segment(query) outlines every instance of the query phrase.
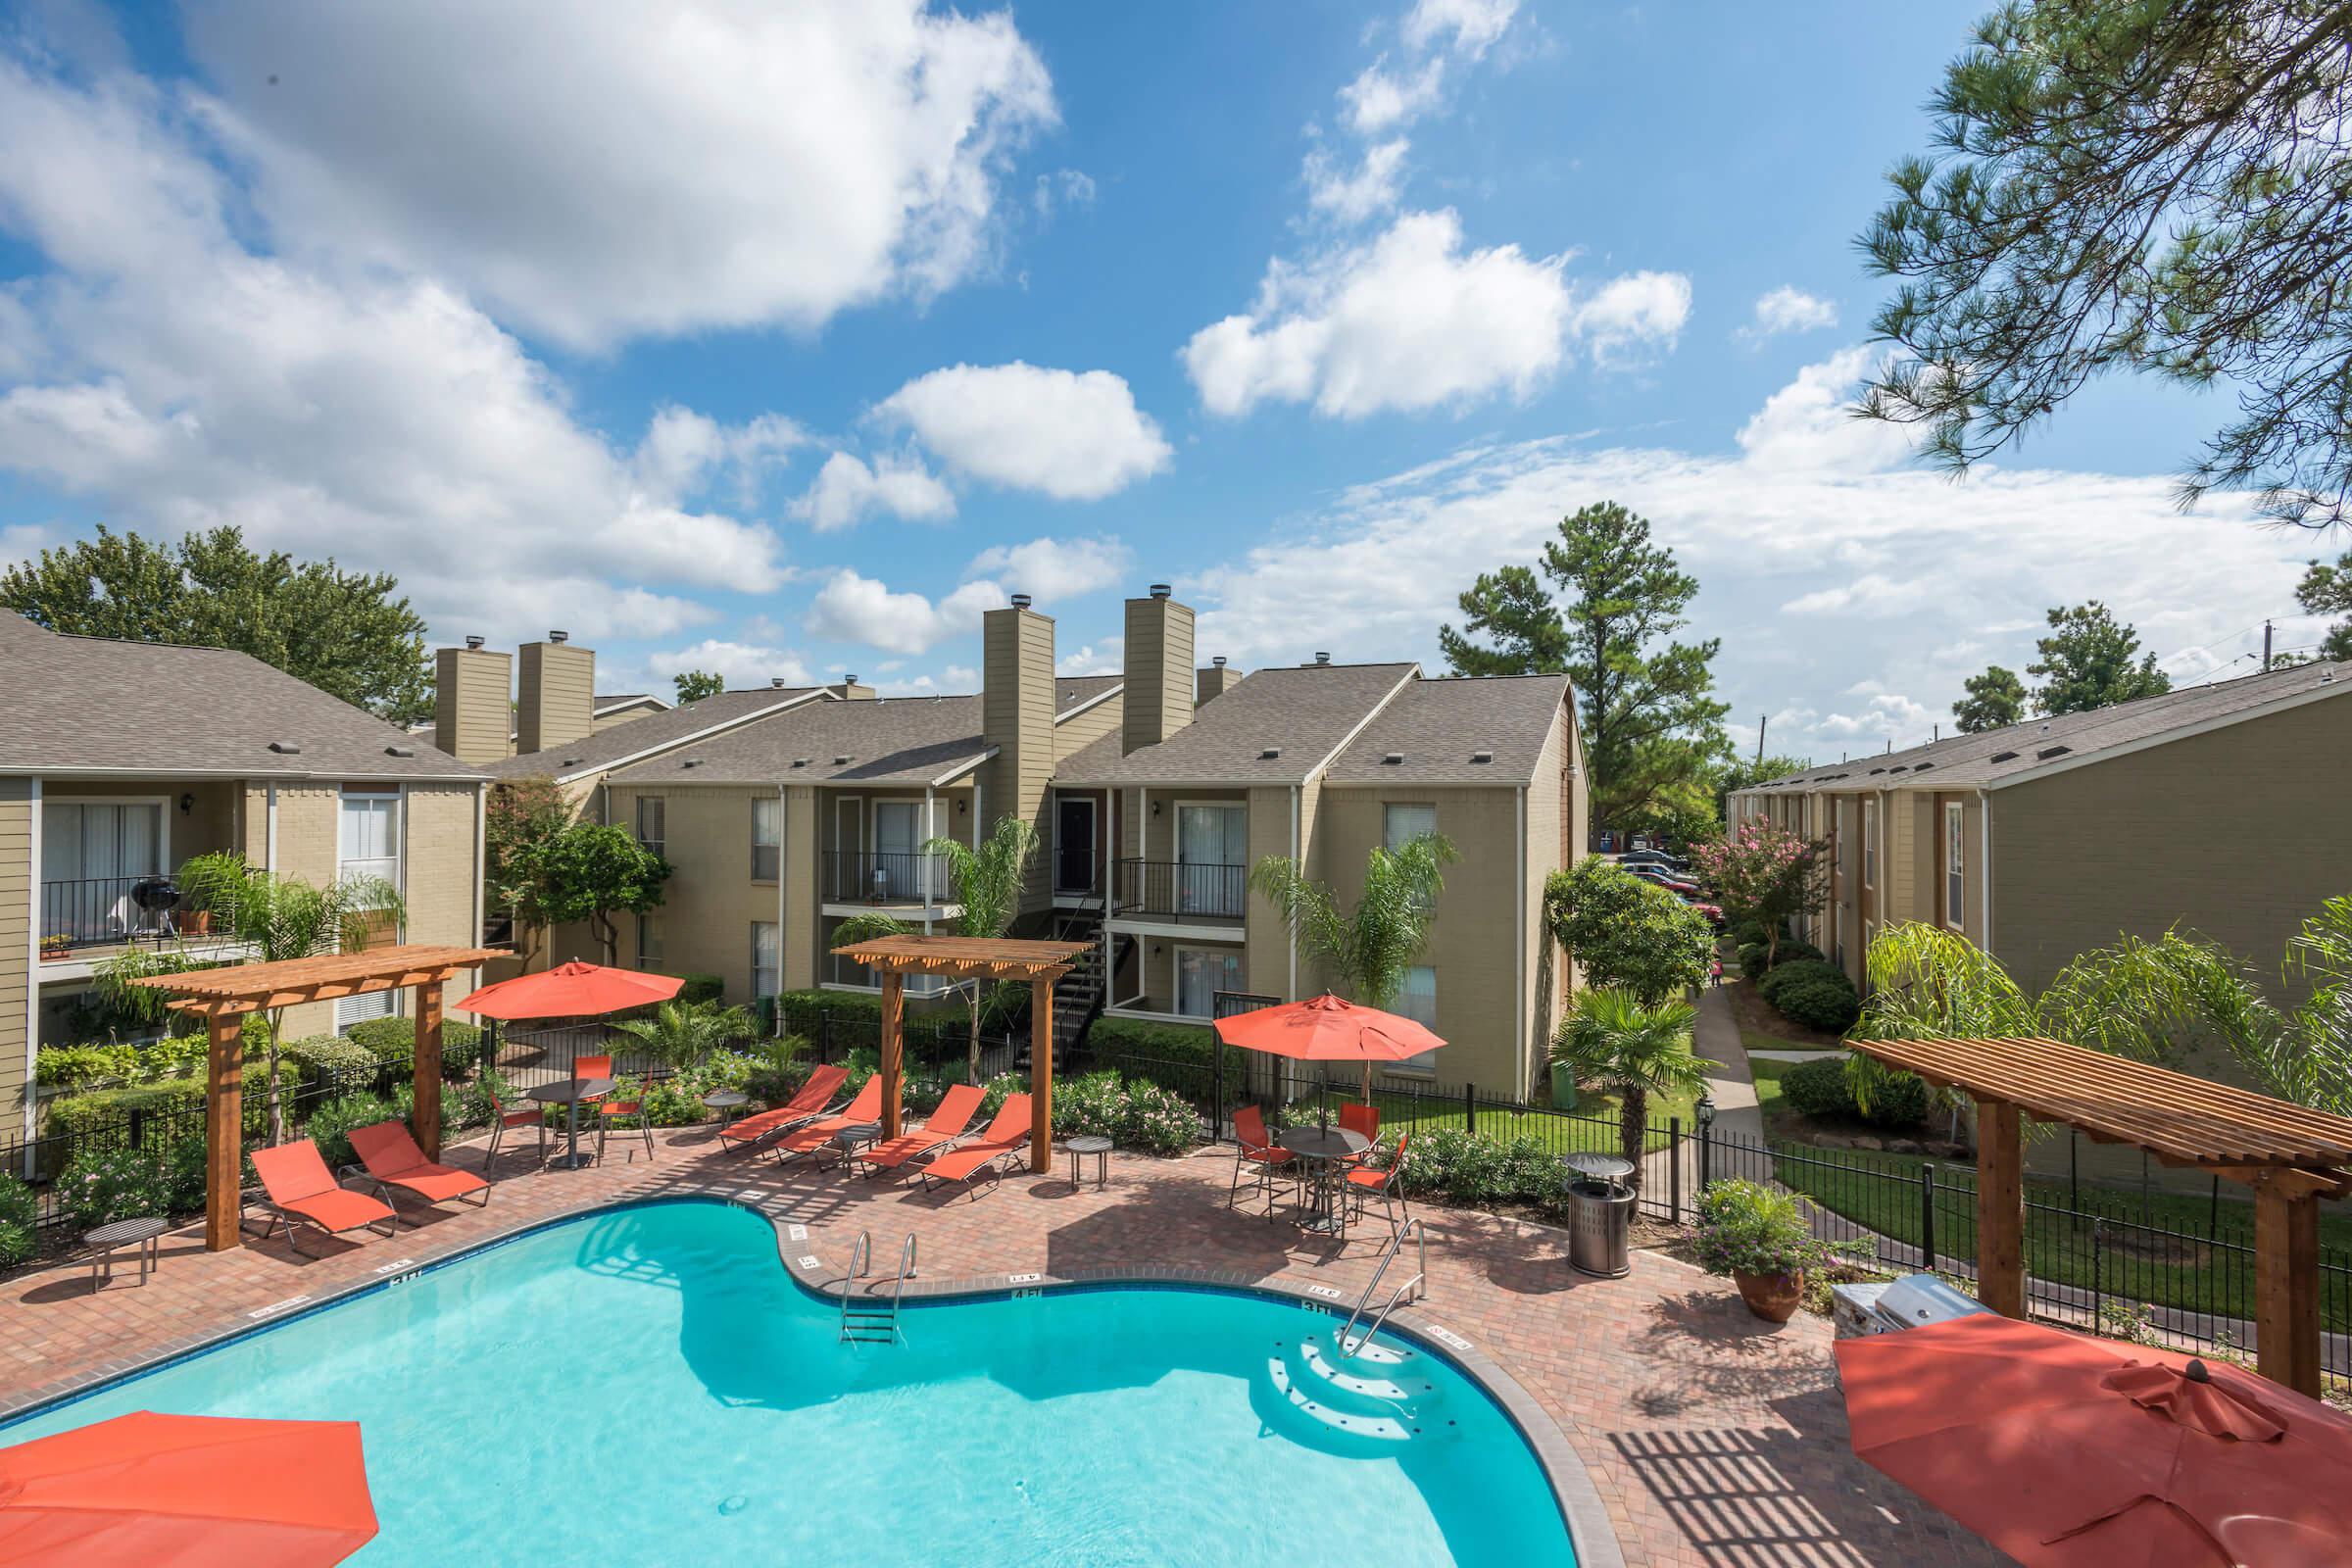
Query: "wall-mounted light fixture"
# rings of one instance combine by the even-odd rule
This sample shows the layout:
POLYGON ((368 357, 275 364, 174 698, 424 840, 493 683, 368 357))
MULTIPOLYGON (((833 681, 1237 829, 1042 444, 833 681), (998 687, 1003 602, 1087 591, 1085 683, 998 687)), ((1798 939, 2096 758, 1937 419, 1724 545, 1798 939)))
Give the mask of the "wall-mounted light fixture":
POLYGON ((195 798, 192 792, 186 792, 179 797, 178 804, 182 815, 191 815, 195 802, 195 798))
POLYGON ((1158 800, 1152 800, 1151 808, 1151 815, 1156 819, 1161 813, 1162 802, 1158 800))
POLYGON ((956 812, 958 816, 968 815, 969 802, 959 798, 956 802, 956 812))

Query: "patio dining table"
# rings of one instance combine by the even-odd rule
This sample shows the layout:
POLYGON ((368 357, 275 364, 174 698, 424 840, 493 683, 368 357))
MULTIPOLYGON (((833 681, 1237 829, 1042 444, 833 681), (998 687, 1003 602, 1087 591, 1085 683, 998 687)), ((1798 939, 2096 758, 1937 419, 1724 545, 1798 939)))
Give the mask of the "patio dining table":
POLYGON ((583 1162, 577 1147, 577 1118, 579 1102, 584 1099, 594 1099, 610 1094, 614 1086, 612 1079, 599 1077, 559 1080, 524 1091, 524 1098, 545 1104, 563 1103, 566 1108, 566 1153, 557 1163, 567 1169, 578 1169, 583 1162))
POLYGON ((1337 1185, 1333 1178, 1339 1167, 1371 1147, 1371 1139, 1346 1128, 1301 1126, 1285 1130, 1274 1140, 1278 1146, 1307 1161, 1314 1169, 1314 1200, 1298 1228, 1315 1235, 1345 1236, 1345 1218, 1339 1211, 1337 1185))

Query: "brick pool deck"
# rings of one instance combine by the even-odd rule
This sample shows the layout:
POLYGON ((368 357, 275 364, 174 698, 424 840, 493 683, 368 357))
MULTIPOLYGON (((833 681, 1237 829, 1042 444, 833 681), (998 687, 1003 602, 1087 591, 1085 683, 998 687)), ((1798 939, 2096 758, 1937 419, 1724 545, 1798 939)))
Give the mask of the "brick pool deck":
MULTIPOLYGON (((202 1251, 200 1225, 181 1226, 163 1240, 161 1271, 141 1287, 133 1267, 93 1295, 87 1264, 64 1262, 0 1279, 0 1412, 15 1409, 391 1272, 428 1262, 522 1226, 630 1197, 716 1195, 756 1203, 782 1224, 808 1228, 785 1251, 813 1253, 838 1277, 860 1228, 873 1231, 877 1255, 893 1268, 902 1235, 918 1233, 923 1285, 1031 1273, 1062 1278, 1124 1270, 1201 1273, 1298 1288, 1328 1287, 1351 1304, 1371 1275, 1387 1232, 1376 1220, 1340 1248, 1224 1206, 1231 1153, 1207 1150, 1175 1161, 1112 1154, 1105 1187, 1071 1187, 1065 1155, 1050 1176, 1017 1175, 975 1197, 751 1159, 717 1150, 710 1128, 663 1131, 651 1158, 615 1140, 604 1166, 541 1172, 531 1153, 503 1153, 490 1206, 419 1211, 398 1237, 322 1245, 328 1256, 293 1255, 281 1237, 217 1255, 202 1251)), ((1560 1231, 1461 1209, 1415 1208, 1428 1223, 1430 1293, 1415 1321, 1459 1335, 1500 1367, 1556 1422, 1585 1468, 1631 1567, 2003 1564, 2007 1559, 1853 1457, 1830 1364, 1828 1324, 1805 1316, 1778 1328, 1752 1318, 1725 1284, 1655 1253, 1637 1252, 1630 1277, 1593 1281, 1570 1270, 1560 1231)), ((482 1158, 478 1142, 452 1156, 471 1166, 482 1158)))

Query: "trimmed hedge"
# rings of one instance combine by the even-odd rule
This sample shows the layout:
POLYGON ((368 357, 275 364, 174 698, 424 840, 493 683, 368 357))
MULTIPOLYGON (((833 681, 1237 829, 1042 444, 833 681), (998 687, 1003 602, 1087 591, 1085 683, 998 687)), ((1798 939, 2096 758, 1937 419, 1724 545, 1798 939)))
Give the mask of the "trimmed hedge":
MULTIPOLYGON (((64 1097, 52 1102, 47 1110, 47 1134, 51 1139, 83 1137, 122 1121, 134 1113, 168 1117, 183 1114, 146 1130, 145 1137, 150 1148, 162 1148, 185 1135, 201 1139, 204 1131, 200 1111, 207 1088, 204 1078, 190 1077, 64 1097)), ((242 1108, 243 1129, 248 1136, 260 1136, 267 1127, 267 1099, 261 1064, 248 1058, 242 1108)), ((280 1061, 281 1103, 290 1114, 302 1070, 291 1062, 280 1061)))
POLYGON ((682 984, 677 1001, 690 1005, 705 1002, 716 1003, 723 1000, 724 984, 720 976, 705 973, 688 973, 680 976, 682 984))
POLYGON ((67 1046, 42 1046, 35 1051, 35 1082, 42 1086, 77 1090, 144 1083, 201 1072, 210 1044, 204 1035, 174 1036, 149 1043, 94 1043, 67 1046))
MULTIPOLYGON (((1825 960, 1826 956, 1821 949, 1800 939, 1783 938, 1773 956, 1773 968, 1777 969, 1794 962, 1825 960)), ((1737 952, 1741 974, 1751 981, 1760 979, 1766 972, 1766 949, 1762 941, 1740 946, 1737 952)))
POLYGON ((1930 1092, 1924 1081, 1908 1072, 1885 1071, 1877 1075, 1869 1112, 1863 1112, 1852 1092, 1845 1057, 1822 1057, 1797 1064, 1781 1078, 1782 1096, 1793 1109, 1816 1119, 1858 1120, 1887 1128, 1911 1128, 1925 1124, 1930 1106, 1930 1092))
POLYGON ((1129 1055, 1207 1069, 1212 1065, 1215 1038, 1211 1028, 1102 1015, 1096 1020, 1089 1030, 1089 1050, 1102 1055, 1129 1055))
MULTIPOLYGON (((407 1062, 414 1058, 416 1021, 411 1017, 395 1015, 367 1020, 348 1029, 343 1038, 368 1050, 378 1061, 407 1062)), ((480 1027, 448 1019, 443 1026, 443 1063, 445 1075, 469 1073, 481 1059, 482 1034, 480 1027)))
POLYGON ((1820 957, 1807 957, 1780 963, 1759 981, 1759 993, 1767 1003, 1775 1003, 1779 994, 1790 986, 1819 979, 1844 979, 1843 972, 1820 957))
POLYGON ((1851 981, 1841 975, 1834 979, 1810 979, 1783 988, 1775 1004, 1776 1009, 1792 1022, 1823 1034, 1840 1035, 1854 1026, 1860 1015, 1860 999, 1851 981))

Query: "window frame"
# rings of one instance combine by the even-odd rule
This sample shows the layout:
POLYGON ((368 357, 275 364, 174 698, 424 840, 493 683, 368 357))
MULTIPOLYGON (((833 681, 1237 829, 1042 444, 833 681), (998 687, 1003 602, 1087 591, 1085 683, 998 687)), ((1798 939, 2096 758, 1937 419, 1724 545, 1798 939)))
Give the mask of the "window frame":
POLYGON ((1189 953, 1199 953, 1229 961, 1240 969, 1240 985, 1215 989, 1244 990, 1248 983, 1247 952, 1225 944, 1186 944, 1170 943, 1171 970, 1170 1014, 1177 1017, 1213 1019, 1213 990, 1209 1011, 1196 1014, 1183 1012, 1184 956, 1189 953))
POLYGON ((1867 889, 1876 889, 1877 850, 1877 838, 1879 826, 1878 803, 1875 796, 1865 796, 1862 803, 1861 830, 1862 848, 1862 886, 1867 889))
POLYGON ((1421 835, 1415 834, 1399 840, 1391 827, 1392 813, 1399 810, 1426 811, 1429 818, 1428 834, 1438 833, 1438 808, 1435 802, 1409 801, 1385 801, 1381 804, 1382 815, 1382 846, 1388 853, 1395 854, 1402 845, 1421 835))
POLYGON ((1966 859, 1965 851, 1966 826, 1965 803, 1958 801, 1944 802, 1944 924, 1951 930, 1965 931, 1966 859))
POLYGON ((641 971, 661 973, 665 962, 665 935, 661 924, 661 915, 649 911, 635 915, 636 938, 635 947, 636 967, 641 971), (654 937, 653 951, 649 955, 647 939, 650 932, 654 937))
MULTIPOLYGON (((1429 978, 1428 991, 1431 1016, 1426 1019, 1414 1019, 1435 1032, 1437 1028, 1436 1015, 1440 993, 1439 988, 1438 966, 1433 963, 1416 963, 1408 966, 1408 977, 1396 1000, 1398 1015, 1412 1017, 1403 1004, 1412 985, 1412 974, 1426 972, 1429 978)), ((1438 1074, 1435 1050, 1382 1065, 1381 1071, 1387 1075, 1433 1078, 1438 1074)))
POLYGON ((781 864, 782 800, 776 797, 755 796, 751 802, 750 837, 751 841, 750 870, 752 882, 772 884, 779 880, 781 864), (768 840, 762 843, 761 816, 768 815, 768 840), (767 851, 767 867, 762 871, 761 853, 767 851))
POLYGON ((659 794, 640 794, 634 798, 633 812, 633 827, 639 845, 666 860, 666 797, 659 794), (648 807, 653 808, 657 821, 658 832, 651 836, 645 832, 648 807))
POLYGON ((777 921, 751 921, 751 990, 755 1004, 761 998, 781 995, 781 928, 777 921), (769 962, 764 967, 761 961, 761 934, 768 932, 772 950, 769 962), (763 992, 760 988, 763 966, 769 976, 769 989, 763 992))

